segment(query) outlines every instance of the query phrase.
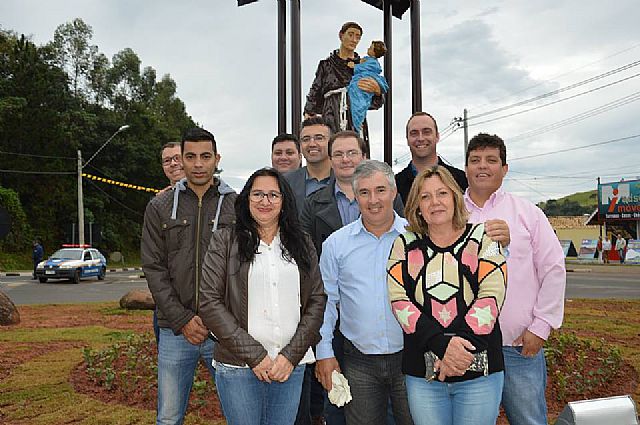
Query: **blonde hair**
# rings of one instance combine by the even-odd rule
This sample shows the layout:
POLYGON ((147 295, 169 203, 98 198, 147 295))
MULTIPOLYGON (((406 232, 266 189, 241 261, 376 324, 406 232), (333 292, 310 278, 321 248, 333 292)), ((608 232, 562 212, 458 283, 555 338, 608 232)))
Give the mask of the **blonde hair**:
POLYGON ((405 207, 405 216, 409 224, 406 229, 415 233, 424 234, 428 234, 428 224, 422 216, 419 207, 421 199, 420 194, 423 184, 427 179, 437 175, 442 181, 452 192, 454 203, 453 225, 456 230, 462 229, 466 226, 469 215, 464 202, 463 194, 459 186, 451 174, 446 168, 437 165, 424 170, 417 175, 410 190, 405 207))

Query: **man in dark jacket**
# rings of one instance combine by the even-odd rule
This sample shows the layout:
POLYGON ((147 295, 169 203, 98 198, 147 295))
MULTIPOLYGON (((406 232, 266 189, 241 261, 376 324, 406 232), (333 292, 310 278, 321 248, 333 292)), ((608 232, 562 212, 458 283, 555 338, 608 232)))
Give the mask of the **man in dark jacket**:
POLYGON ((36 274, 36 270, 38 263, 40 263, 43 259, 44 255, 44 251, 42 246, 39 240, 37 239, 33 241, 33 250, 32 254, 33 264, 33 272, 32 279, 37 279, 36 274))
MULTIPOLYGON (((364 152, 365 143, 359 135, 352 131, 344 131, 335 134, 329 139, 328 152, 334 177, 329 181, 328 185, 309 196, 305 202, 300 218, 303 228, 312 238, 319 257, 321 253, 322 244, 331 233, 356 220, 360 215, 359 207, 354 195, 352 185, 352 179, 355 168, 362 160, 366 159, 364 152)), ((404 205, 398 195, 393 204, 394 209, 400 216, 404 217, 404 205)))
POLYGON ((157 305, 160 334, 158 346, 158 407, 157 424, 182 424, 195 369, 200 358, 204 360, 213 376, 213 341, 207 337, 208 331, 198 315, 200 286, 203 259, 213 231, 232 225, 235 219, 234 202, 237 194, 221 180, 212 178, 220 160, 214 136, 200 127, 186 131, 181 144, 182 161, 186 178, 178 182, 173 190, 165 192, 155 197, 148 205, 145 212, 141 246, 142 263, 149 288, 157 305))
POLYGON ((434 117, 428 113, 424 112, 416 112, 409 119, 406 126, 406 136, 412 159, 408 166, 395 176, 397 189, 404 203, 407 203, 407 198, 413 182, 417 174, 423 170, 436 165, 440 165, 446 168, 451 173, 463 192, 465 191, 468 186, 467 180, 464 171, 447 164, 437 155, 436 146, 439 140, 439 134, 437 124, 434 117))
POLYGON ((294 193, 297 208, 299 213, 302 211, 306 197, 318 190, 327 185, 332 174, 331 166, 327 152, 328 141, 331 135, 331 129, 323 117, 317 116, 303 120, 300 135, 300 145, 301 151, 306 161, 305 166, 289 172, 285 174, 285 178, 291 187, 294 193))

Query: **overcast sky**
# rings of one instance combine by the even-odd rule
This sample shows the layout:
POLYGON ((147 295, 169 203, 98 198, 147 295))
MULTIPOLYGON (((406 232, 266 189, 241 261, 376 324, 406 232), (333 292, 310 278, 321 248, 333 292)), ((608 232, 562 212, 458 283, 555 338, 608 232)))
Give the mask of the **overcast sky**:
MULTIPOLYGON (((215 134, 222 157, 223 178, 238 188, 253 170, 270 163, 270 142, 277 132, 277 1, 265 0, 239 8, 235 0, 140 1, 122 0, 1 0, 0 5, 0 27, 31 36, 38 45, 51 40, 56 27, 79 16, 94 29, 93 43, 110 58, 125 47, 133 48, 145 66, 154 67, 159 77, 168 73, 177 83, 178 93, 194 120, 215 134)), ((435 115, 442 131, 467 108, 471 117, 578 83, 640 60, 639 0, 617 0, 605 3, 593 0, 484 0, 421 1, 423 109, 435 115)), ((577 150, 529 158, 522 158, 640 135, 640 85, 640 65, 531 103, 470 120, 470 136, 481 131, 498 134, 506 141, 510 168, 506 188, 537 202, 595 188, 597 175, 608 181, 640 177, 640 137, 577 150), (483 124, 481 122, 533 108, 538 109, 483 124), (605 110, 579 122, 576 118, 605 110)), ((363 55, 371 39, 383 39, 382 12, 358 0, 301 0, 302 47, 302 91, 306 95, 318 62, 339 45, 337 33, 343 21, 356 20, 365 30, 358 51, 363 55)), ((411 112, 410 47, 410 24, 408 11, 402 20, 393 18, 393 158, 400 160, 394 167, 398 172, 409 160, 403 128, 411 112)), ((461 129, 447 137, 444 131, 437 151, 454 166, 463 167, 463 133, 461 129)), ((383 109, 368 114, 372 136, 372 158, 382 159, 382 134, 383 109)))

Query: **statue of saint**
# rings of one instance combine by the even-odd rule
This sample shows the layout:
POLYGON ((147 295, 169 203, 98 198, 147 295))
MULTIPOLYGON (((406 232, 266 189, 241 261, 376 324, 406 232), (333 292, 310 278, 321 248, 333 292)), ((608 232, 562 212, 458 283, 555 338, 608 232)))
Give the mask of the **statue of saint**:
MULTIPOLYGON (((347 88, 354 74, 354 64, 360 64, 360 57, 355 51, 363 33, 361 26, 354 22, 346 22, 339 31, 340 47, 332 52, 327 58, 320 61, 317 68, 314 80, 308 93, 304 111, 305 118, 316 115, 322 115, 335 132, 343 130, 352 130, 353 126, 347 92, 347 88)), ((360 89, 374 95, 369 109, 379 109, 383 103, 382 90, 377 81, 369 76, 359 80, 357 84, 360 89)), ((368 145, 368 131, 365 120, 362 133, 368 145)))

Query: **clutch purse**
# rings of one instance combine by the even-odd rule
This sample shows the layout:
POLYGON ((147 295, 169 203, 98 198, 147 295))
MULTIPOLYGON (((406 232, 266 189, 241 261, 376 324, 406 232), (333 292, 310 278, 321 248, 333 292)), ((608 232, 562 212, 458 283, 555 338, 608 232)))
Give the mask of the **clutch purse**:
MULTIPOLYGON (((474 354, 474 358, 471 364, 467 369, 467 371, 480 372, 485 376, 489 375, 488 358, 487 351, 485 350, 474 354)), ((437 372, 435 369, 435 362, 440 359, 431 351, 427 351, 424 355, 426 371, 425 372, 425 378, 428 382, 434 380, 437 376, 437 372)))

